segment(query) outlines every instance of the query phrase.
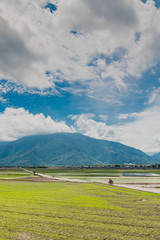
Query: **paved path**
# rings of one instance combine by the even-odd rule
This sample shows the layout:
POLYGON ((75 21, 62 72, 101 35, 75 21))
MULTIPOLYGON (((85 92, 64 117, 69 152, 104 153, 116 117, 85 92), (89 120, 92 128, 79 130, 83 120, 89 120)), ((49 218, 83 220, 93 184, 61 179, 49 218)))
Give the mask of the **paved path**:
POLYGON ((41 177, 50 178, 48 179, 58 180, 70 182, 78 182, 82 183, 87 182, 87 181, 75 179, 71 179, 61 178, 54 177, 44 174, 36 173, 34 174, 41 177))
POLYGON ((32 173, 33 175, 33 171, 30 171, 24 168, 20 167, 20 169, 21 169, 28 173, 32 173))

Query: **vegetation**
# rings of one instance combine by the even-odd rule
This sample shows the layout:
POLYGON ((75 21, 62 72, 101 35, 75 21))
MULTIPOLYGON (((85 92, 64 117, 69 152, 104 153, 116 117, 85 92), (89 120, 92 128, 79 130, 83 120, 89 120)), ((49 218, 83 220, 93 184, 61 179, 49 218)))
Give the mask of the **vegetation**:
POLYGON ((14 179, 27 177, 32 175, 29 173, 24 172, 22 169, 18 168, 0 168, 0 179, 14 179))
POLYGON ((100 168, 102 169, 92 168, 63 168, 56 168, 58 169, 52 168, 29 168, 37 172, 53 176, 64 179, 75 179, 84 180, 90 182, 108 183, 109 178, 112 178, 115 184, 124 183, 124 184, 128 183, 138 183, 143 184, 147 183, 154 184, 152 183, 160 184, 160 170, 158 169, 108 169, 100 168), (142 176, 124 176, 125 173, 134 173, 142 174, 142 176), (150 174, 151 173, 156 174, 151 177, 146 176, 144 175, 149 173, 150 174))
POLYGON ((152 156, 155 158, 159 160, 160 160, 160 152, 156 153, 152 156))
POLYGON ((160 169, 158 168, 144 168, 132 169, 120 168, 118 169, 114 168, 96 167, 92 168, 84 167, 86 168, 78 167, 30 167, 26 169, 33 171, 33 170, 37 172, 51 174, 53 173, 58 174, 80 174, 86 175, 89 174, 103 175, 105 176, 106 174, 110 176, 115 174, 118 176, 124 173, 151 173, 160 174, 160 169))
POLYGON ((69 133, 58 133, 56 134, 48 135, 30 136, 24 137, 16 141, 0 144, 0 166, 43 166, 41 165, 50 166, 72 166, 99 165, 114 164, 118 165, 126 163, 140 164, 151 163, 159 163, 159 161, 147 155, 141 151, 137 149, 132 148, 119 143, 103 140, 94 139, 77 133, 73 134, 69 133))
POLYGON ((118 240, 122 239, 129 240, 140 240, 159 239, 160 233, 160 203, 158 194, 154 194, 99 184, 79 184, 55 182, 51 183, 19 182, 9 181, 5 182, 0 182, 0 233, 1 239, 11 239, 15 240, 22 239, 44 239, 48 240, 65 239, 69 240, 78 239, 97 239, 118 240))

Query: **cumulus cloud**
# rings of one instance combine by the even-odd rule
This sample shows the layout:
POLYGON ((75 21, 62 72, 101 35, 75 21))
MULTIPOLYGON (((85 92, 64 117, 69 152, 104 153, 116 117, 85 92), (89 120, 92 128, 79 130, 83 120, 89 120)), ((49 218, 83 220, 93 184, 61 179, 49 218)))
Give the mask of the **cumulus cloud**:
POLYGON ((107 0, 100 0, 98 4, 96 0, 85 0, 86 3, 91 10, 93 14, 93 20, 92 24, 97 25, 98 30, 100 25, 103 29, 109 28, 112 32, 119 31, 117 32, 122 31, 126 28, 131 28, 136 26, 138 21, 137 22, 137 17, 136 12, 133 6, 126 0, 122 0, 121 2, 117 0, 113 1, 107 0), (97 21, 97 19, 99 23, 98 25, 97 21))
MULTIPOLYGON (((27 88, 36 88, 42 91, 48 89, 55 92, 57 82, 67 82, 71 87, 62 89, 77 94, 75 81, 79 83, 82 89, 88 89, 84 92, 90 97, 96 97, 109 103, 111 99, 119 98, 119 93, 127 90, 128 85, 127 78, 132 77, 140 78, 145 70, 157 64, 159 60, 160 46, 159 40, 160 34, 158 23, 160 19, 160 10, 155 7, 153 0, 148 0, 145 4, 139 0, 117 0, 113 1, 107 0, 99 0, 98 5, 96 0, 53 0, 48 2, 47 0, 22 1, 16 0, 9 1, 1 0, 0 7, 0 49, 1 53, 0 60, 0 78, 5 79, 27 88), (52 12, 44 6, 51 2, 57 6, 57 10, 52 12), (99 91, 97 91, 97 85, 99 85, 99 91), (101 92, 104 88, 107 91, 101 92), (124 54, 119 49, 123 50, 124 54)), ((78 94, 83 91, 79 89, 78 94)))
POLYGON ((23 108, 13 109, 15 108, 6 108, 4 112, 0 114, 0 140, 12 141, 24 136, 30 135, 45 134, 50 134, 60 132, 73 132, 75 131, 74 127, 70 126, 72 127, 67 126, 65 122, 61 121, 62 122, 55 121, 50 117, 45 117, 42 113, 34 115, 30 113, 23 108))
POLYGON ((102 122, 97 122, 91 118, 91 116, 87 114, 83 114, 79 116, 78 117, 78 114, 76 118, 74 118, 75 122, 75 125, 78 130, 79 131, 86 135, 91 137, 100 139, 115 140, 115 141, 117 140, 117 136, 115 136, 115 132, 113 127, 112 126, 108 126, 106 123, 102 122))
POLYGON ((142 150, 146 152, 159 152, 160 150, 160 128, 159 124, 160 120, 160 114, 159 107, 152 107, 142 112, 137 114, 134 120, 128 123, 125 123, 119 126, 114 126, 115 129, 120 137, 120 142, 142 150))
POLYGON ((83 32, 85 31, 90 33, 91 32, 97 30, 104 30, 108 29, 112 32, 119 31, 117 32, 122 31, 126 28, 130 28, 135 27, 137 23, 137 19, 136 12, 134 8, 134 5, 129 4, 127 0, 121 0, 121 3, 117 0, 113 1, 105 0, 99 0, 98 5, 96 0, 71 0, 67 2, 63 0, 62 3, 62 8, 66 10, 61 18, 67 20, 66 24, 68 23, 73 26, 73 28, 77 29, 78 31, 83 32), (119 29, 122 28, 121 30, 119 29))
MULTIPOLYGON (((6 108, 4 112, 0 114, 0 140, 12 141, 24 136, 30 135, 41 134, 50 134, 60 132, 68 132, 72 133, 77 131, 83 134, 94 138, 101 139, 123 143, 123 144, 140 149, 145 152, 160 152, 160 129, 159 125, 160 119, 160 114, 159 107, 151 107, 142 112, 138 113, 133 113, 134 117, 132 121, 119 124, 115 125, 109 125, 102 121, 98 121, 100 122, 94 120, 95 115, 93 114, 70 115, 70 116, 74 122, 74 126, 69 126, 63 121, 55 121, 50 117, 45 117, 42 113, 38 114, 33 114, 23 108, 6 108)), ((100 116, 103 118, 104 118, 104 116, 100 116)))
POLYGON ((98 122, 84 114, 80 115, 76 120, 75 124, 78 130, 84 134, 91 137, 119 142, 120 142, 126 145, 140 149, 145 152, 160 152, 160 124, 159 126, 160 118, 160 112, 159 107, 152 107, 142 112, 125 115, 123 119, 127 118, 129 115, 135 118, 130 122, 126 122, 122 124, 112 125, 110 126, 103 122, 98 122))
POLYGON ((42 62, 39 62, 38 56, 30 49, 29 48, 23 39, 18 31, 11 26, 10 25, 8 21, 1 17, 0 18, 0 31, 1 35, 0 40, 0 78, 3 79, 8 79, 22 85, 30 87, 37 87, 39 88, 50 87, 54 84, 51 84, 45 75, 45 71, 44 73, 41 69, 42 62))

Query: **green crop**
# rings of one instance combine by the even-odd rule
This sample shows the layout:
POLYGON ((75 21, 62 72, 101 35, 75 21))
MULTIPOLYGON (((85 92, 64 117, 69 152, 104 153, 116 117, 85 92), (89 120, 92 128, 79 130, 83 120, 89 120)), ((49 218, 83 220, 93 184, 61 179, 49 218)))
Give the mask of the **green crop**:
POLYGON ((61 239, 72 240, 76 239, 97 240, 132 240, 159 239, 160 233, 160 199, 158 194, 143 192, 99 184, 91 184, 56 182, 46 183, 2 181, 0 183, 0 239, 11 239, 15 240, 24 239, 26 240, 31 239, 52 240, 61 239))

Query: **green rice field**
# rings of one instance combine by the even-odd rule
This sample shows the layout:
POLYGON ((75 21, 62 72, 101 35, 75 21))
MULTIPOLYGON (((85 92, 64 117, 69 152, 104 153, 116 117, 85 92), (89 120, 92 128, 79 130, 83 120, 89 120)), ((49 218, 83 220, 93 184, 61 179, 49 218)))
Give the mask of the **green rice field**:
POLYGON ((122 188, 103 184, 108 182, 109 177, 120 182, 125 180, 128 184, 129 181, 148 181, 152 182, 157 181, 160 177, 123 177, 123 170, 104 171, 102 170, 65 171, 41 169, 41 172, 63 178, 80 179, 90 180, 86 183, 81 183, 54 181, 47 182, 43 181, 43 178, 39 178, 23 171, 22 169, 0 169, 0 240, 34 240, 38 239, 45 240, 56 240, 60 239, 73 240, 95 240, 146 240, 160 240, 160 195, 155 193, 144 192, 131 189, 122 188))
POLYGON ((32 175, 29 173, 27 173, 20 169, 0 169, 0 180, 3 179, 1 180, 5 179, 9 179, 22 178, 27 177, 32 175))
POLYGON ((26 240, 30 239, 34 240, 38 239, 51 240, 61 239, 74 240, 86 239, 90 240, 94 239, 109 240, 134 240, 138 239, 159 240, 160 232, 160 195, 158 194, 144 192, 107 185, 99 183, 80 183, 58 182, 54 181, 50 182, 37 182, 23 181, 20 177, 18 181, 10 180, 0 180, 0 240, 9 239, 17 240, 22 239, 26 240))

